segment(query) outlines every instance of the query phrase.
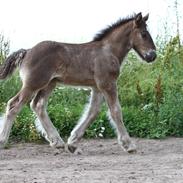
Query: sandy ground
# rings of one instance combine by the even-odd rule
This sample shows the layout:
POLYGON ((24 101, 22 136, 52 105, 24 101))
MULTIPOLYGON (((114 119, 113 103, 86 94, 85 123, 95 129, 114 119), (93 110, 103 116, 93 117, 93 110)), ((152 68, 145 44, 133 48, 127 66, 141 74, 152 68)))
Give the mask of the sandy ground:
POLYGON ((154 140, 134 139, 138 146, 138 152, 135 154, 128 154, 122 151, 116 142, 116 140, 83 140, 80 147, 84 150, 82 155, 75 155, 64 152, 60 152, 51 148, 46 144, 34 144, 28 143, 18 144, 14 144, 8 149, 0 150, 0 183, 77 183, 183 183, 183 138, 171 138, 163 140, 154 140))

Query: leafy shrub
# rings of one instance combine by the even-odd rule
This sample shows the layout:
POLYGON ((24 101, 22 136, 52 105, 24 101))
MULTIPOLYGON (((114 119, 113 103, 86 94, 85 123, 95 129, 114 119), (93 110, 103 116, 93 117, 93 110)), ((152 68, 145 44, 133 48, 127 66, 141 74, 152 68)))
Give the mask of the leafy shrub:
MULTIPOLYGON (((183 46, 178 43, 180 43, 179 36, 171 39, 168 43, 162 45, 158 51, 158 57, 156 62, 152 64, 148 64, 144 62, 139 62, 139 59, 134 52, 130 52, 126 61, 123 65, 123 69, 118 80, 118 87, 119 97, 123 112, 124 122, 131 136, 149 138, 162 138, 168 136, 183 136, 183 55, 183 46)), ((83 90, 58 86, 54 91, 48 102, 48 112, 51 119, 58 130, 62 137, 68 137, 71 131, 79 119, 81 114, 84 109, 90 94, 90 90, 83 90)), ((31 141, 41 139, 40 135, 37 133, 33 123, 35 117, 27 104, 16 118, 11 135, 11 138, 19 140, 31 141)), ((86 131, 85 136, 87 138, 97 137, 100 138, 107 138, 115 136, 115 131, 110 124, 106 112, 107 110, 106 105, 103 105, 100 113, 97 118, 86 131)), ((4 81, 0 81, 0 111, 3 112, 8 100, 17 93, 21 86, 20 78, 16 72, 12 77, 4 81)), ((7 52, 2 52, 2 58, 5 58, 7 52)))

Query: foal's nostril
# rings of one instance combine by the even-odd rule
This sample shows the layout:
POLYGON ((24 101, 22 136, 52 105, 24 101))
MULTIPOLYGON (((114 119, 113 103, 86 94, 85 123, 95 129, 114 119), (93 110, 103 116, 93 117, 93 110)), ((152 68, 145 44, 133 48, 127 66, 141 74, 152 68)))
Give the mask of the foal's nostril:
POLYGON ((154 50, 153 52, 152 50, 151 55, 152 60, 155 60, 157 55, 156 56, 156 52, 154 50))
POLYGON ((155 60, 157 55, 156 56, 156 52, 153 50, 150 51, 146 53, 148 54, 145 55, 145 59, 150 62, 155 60))

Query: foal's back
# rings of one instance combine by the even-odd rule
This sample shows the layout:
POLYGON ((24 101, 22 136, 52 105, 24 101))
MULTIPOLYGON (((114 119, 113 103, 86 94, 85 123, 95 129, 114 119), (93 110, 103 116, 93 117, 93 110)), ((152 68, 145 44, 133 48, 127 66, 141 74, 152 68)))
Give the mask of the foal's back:
POLYGON ((33 87, 34 89, 39 86, 43 87, 46 84, 53 79, 56 79, 64 84, 77 85, 91 86, 95 85, 94 78, 94 72, 95 66, 94 68, 95 61, 100 54, 97 53, 101 50, 101 46, 99 44, 95 43, 75 44, 71 44, 61 43, 50 41, 45 41, 38 44, 31 49, 27 51, 27 53, 23 61, 20 69, 20 73, 23 83, 33 87))

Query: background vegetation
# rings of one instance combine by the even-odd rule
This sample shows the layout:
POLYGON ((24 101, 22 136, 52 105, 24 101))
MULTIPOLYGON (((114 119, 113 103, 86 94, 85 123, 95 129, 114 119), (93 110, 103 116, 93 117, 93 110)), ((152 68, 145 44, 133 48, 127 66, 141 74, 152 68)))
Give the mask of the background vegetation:
MULTIPOLYGON (((168 136, 183 136, 183 47, 180 43, 180 38, 177 36, 166 42, 158 42, 158 57, 155 63, 150 64, 140 61, 136 54, 131 51, 123 65, 121 75, 118 81, 118 86, 119 96, 122 108, 125 124, 131 136, 153 138, 160 138, 168 136)), ((62 136, 66 137, 68 136, 78 120, 89 97, 90 91, 71 88, 65 88, 61 86, 57 86, 49 100, 48 111, 53 122, 62 136)), ((11 135, 12 139, 30 141, 37 140, 41 138, 39 134, 36 132, 33 121, 35 117, 27 104, 16 118, 11 135)), ((93 124, 88 128, 84 136, 88 138, 94 137, 107 138, 115 136, 114 130, 110 125, 106 113, 105 103, 102 107, 100 114, 93 124)), ((3 114, 7 102, 11 97, 15 95, 20 88, 21 83, 17 72, 12 77, 4 81, 0 81, 0 110, 3 114)), ((9 44, 2 35, 0 38, 1 63, 9 52, 9 44)))

